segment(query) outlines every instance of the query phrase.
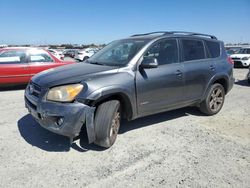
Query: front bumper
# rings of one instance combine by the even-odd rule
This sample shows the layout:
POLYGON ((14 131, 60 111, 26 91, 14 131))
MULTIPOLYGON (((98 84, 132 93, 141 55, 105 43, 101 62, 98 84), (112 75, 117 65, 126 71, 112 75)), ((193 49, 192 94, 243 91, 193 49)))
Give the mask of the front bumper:
POLYGON ((94 120, 94 113, 95 109, 94 107, 90 107, 84 104, 78 102, 70 103, 62 103, 47 101, 41 98, 37 98, 29 93, 28 89, 26 89, 25 94, 25 106, 36 121, 43 127, 48 130, 52 132, 72 138, 78 136, 84 123, 87 127, 87 131, 90 144, 95 140, 94 127, 93 118, 94 120))
POLYGON ((81 55, 75 55, 74 59, 75 58, 77 60, 82 61, 83 60, 83 56, 81 55))

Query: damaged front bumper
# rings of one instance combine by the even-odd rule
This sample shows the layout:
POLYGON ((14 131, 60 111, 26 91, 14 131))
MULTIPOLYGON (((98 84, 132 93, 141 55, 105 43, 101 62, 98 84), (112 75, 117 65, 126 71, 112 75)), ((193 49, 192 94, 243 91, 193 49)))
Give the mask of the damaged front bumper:
POLYGON ((95 107, 91 107, 82 103, 78 102, 70 103, 62 103, 47 101, 43 99, 38 98, 32 95, 26 90, 25 93, 25 106, 36 121, 43 127, 48 130, 57 134, 63 135, 69 137, 72 141, 74 137, 78 136, 80 132, 83 125, 86 125, 89 143, 95 142, 94 121, 94 117, 95 107))

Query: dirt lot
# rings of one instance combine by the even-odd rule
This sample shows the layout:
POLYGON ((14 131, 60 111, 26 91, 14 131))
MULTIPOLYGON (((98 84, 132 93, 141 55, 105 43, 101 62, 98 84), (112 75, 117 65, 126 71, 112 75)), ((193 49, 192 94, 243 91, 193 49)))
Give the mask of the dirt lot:
POLYGON ((156 115, 129 122, 124 122, 116 143, 111 149, 103 150, 96 146, 87 144, 87 139, 81 141, 77 140, 71 147, 67 138, 52 133, 42 128, 33 120, 24 107, 23 90, 0 91, 0 187, 82 187, 86 186, 93 187, 126 187, 130 186, 143 187, 250 187, 250 87, 244 79, 248 69, 235 69, 236 84, 232 90, 227 96, 223 109, 218 115, 211 117, 204 116, 194 108, 186 108, 156 115))

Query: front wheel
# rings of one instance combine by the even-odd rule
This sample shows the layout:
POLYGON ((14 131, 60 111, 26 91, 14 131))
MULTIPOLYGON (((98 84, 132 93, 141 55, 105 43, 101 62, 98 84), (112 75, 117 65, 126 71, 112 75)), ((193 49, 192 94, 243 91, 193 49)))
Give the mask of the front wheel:
POLYGON ((207 115, 213 115, 218 113, 221 109, 224 103, 225 97, 225 91, 222 85, 218 83, 216 83, 211 86, 204 101, 200 104, 200 108, 201 112, 205 113, 207 115))
POLYGON ((250 70, 249 68, 249 73, 247 75, 247 80, 250 85, 250 70))
POLYGON ((115 143, 120 126, 121 118, 121 111, 120 102, 117 100, 110 100, 99 105, 96 112, 95 117, 95 127, 96 139, 95 144, 103 147, 108 148, 112 146, 115 143))
POLYGON ((86 56, 85 56, 82 61, 84 61, 88 59, 90 57, 86 56))

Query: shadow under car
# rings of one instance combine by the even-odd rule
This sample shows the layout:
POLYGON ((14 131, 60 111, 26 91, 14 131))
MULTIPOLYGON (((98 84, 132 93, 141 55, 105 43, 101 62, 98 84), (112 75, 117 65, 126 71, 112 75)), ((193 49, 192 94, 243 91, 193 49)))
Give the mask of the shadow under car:
MULTIPOLYGON (((69 138, 54 133, 47 130, 43 128, 34 120, 30 114, 27 114, 19 120, 17 125, 21 135, 26 142, 43 150, 51 152, 66 152, 70 150, 70 148, 74 149, 80 152, 85 152, 91 150, 98 151, 102 151, 106 149, 93 144, 89 144, 88 141, 85 125, 79 136, 74 139, 75 140, 80 138, 79 146, 75 143, 70 144, 69 138)), ((166 121, 184 116, 192 115, 199 116, 203 116, 203 114, 194 107, 187 107, 182 109, 174 110, 170 111, 148 116, 131 121, 123 120, 118 134, 123 134, 128 131, 141 128, 152 125, 157 123, 166 121)))

